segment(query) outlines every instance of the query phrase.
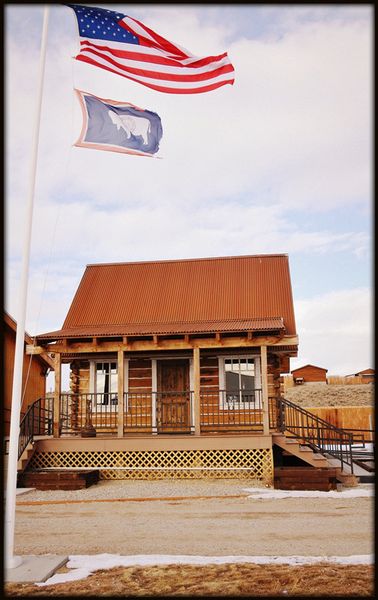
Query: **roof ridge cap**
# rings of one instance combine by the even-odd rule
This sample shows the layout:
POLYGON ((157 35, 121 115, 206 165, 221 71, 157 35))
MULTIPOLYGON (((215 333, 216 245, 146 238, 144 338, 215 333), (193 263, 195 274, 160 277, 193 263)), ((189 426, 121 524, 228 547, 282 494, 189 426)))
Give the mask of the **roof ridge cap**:
POLYGON ((288 253, 275 253, 273 254, 265 254, 243 255, 220 256, 212 257, 185 258, 177 259, 146 260, 138 261, 129 261, 105 263, 90 263, 85 266, 87 267, 95 267, 118 266, 129 265, 152 264, 172 263, 193 262, 218 261, 223 260, 243 259, 254 258, 267 258, 288 257, 288 253))

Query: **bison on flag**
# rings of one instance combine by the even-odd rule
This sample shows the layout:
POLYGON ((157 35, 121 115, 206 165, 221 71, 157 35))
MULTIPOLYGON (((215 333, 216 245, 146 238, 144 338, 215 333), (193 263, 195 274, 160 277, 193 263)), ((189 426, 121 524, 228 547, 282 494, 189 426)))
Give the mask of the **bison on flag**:
POLYGON ((81 105, 83 117, 83 127, 75 146, 146 156, 152 156, 159 151, 159 143, 162 137, 162 127, 160 117, 154 112, 140 108, 130 103, 100 98, 90 93, 75 89, 81 105))

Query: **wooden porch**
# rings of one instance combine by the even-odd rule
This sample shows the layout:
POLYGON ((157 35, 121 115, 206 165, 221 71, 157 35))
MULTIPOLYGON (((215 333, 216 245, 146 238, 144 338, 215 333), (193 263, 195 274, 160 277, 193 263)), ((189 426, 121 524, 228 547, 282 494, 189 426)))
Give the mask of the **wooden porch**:
POLYGON ((177 435, 163 434, 161 435, 134 435, 122 438, 101 435, 91 438, 73 437, 48 438, 36 440, 34 446, 34 452, 28 467, 31 472, 99 469, 101 479, 151 479, 182 478, 186 479, 209 478, 241 478, 262 480, 271 486, 273 479, 273 465, 272 436, 242 434, 238 435, 177 435))
MULTIPOLYGON (((118 394, 61 394, 59 398, 59 435, 54 437, 66 436, 94 437, 98 435, 123 438, 132 435, 158 435, 171 434, 190 435, 242 433, 264 434, 264 414, 261 388, 250 391, 236 389, 231 392, 225 390, 199 391, 199 418, 196 419, 195 394, 193 390, 139 393, 123 393, 121 403, 118 394)), ((276 418, 275 403, 271 401, 269 405, 269 429, 276 427, 276 418)), ((56 422, 53 399, 46 400, 50 405, 51 420, 56 422)))

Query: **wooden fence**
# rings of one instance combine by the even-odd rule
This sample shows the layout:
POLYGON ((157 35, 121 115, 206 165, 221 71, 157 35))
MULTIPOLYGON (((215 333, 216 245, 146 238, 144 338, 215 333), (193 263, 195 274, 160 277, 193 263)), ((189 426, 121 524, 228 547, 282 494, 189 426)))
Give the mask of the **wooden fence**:
MULTIPOLYGON (((306 410, 337 427, 342 429, 355 430, 374 430, 374 408, 371 406, 340 406, 338 407, 306 407, 306 410)), ((363 436, 366 441, 368 441, 372 434, 367 432, 363 436)))
MULTIPOLYGON (((359 376, 349 377, 343 376, 331 375, 327 377, 327 385, 358 385, 371 383, 372 382, 365 377, 359 376)), ((282 377, 283 382, 284 390, 291 388, 295 386, 294 380, 292 375, 286 375, 282 377)))

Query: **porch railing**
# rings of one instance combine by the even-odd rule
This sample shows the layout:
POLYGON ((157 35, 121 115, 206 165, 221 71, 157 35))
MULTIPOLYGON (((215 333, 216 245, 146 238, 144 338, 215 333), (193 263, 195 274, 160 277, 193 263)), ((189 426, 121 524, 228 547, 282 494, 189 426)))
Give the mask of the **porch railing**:
POLYGON ((118 422, 118 398, 117 394, 111 393, 102 393, 96 394, 92 393, 78 394, 69 393, 60 395, 60 425, 61 433, 70 433, 79 432, 90 425, 97 430, 116 430, 118 422))
POLYGON ((36 436, 52 435, 53 431, 53 398, 40 398, 28 407, 26 412, 20 422, 20 430, 19 439, 18 458, 20 458, 31 440, 36 436))
POLYGON ((201 413, 200 426, 203 431, 257 431, 262 431, 263 427, 262 404, 262 393, 261 389, 256 389, 252 391, 236 390, 231 392, 226 390, 204 391, 200 391, 201 403, 201 413))
MULTIPOLYGON (((146 431, 162 433, 187 432, 194 432, 193 391, 185 390, 176 392, 128 392, 123 395, 123 429, 125 433, 129 432, 134 433, 146 431)), ((231 391, 217 390, 211 391, 200 391, 200 427, 203 432, 222 431, 263 431, 262 407, 262 392, 260 388, 252 391, 238 390, 231 391)), ((119 403, 117 394, 70 394, 60 395, 60 433, 65 434, 79 433, 90 425, 99 433, 115 433, 118 428, 119 403)))
MULTIPOLYGON (((192 414, 193 400, 193 391, 180 391, 178 392, 129 392, 123 394, 123 428, 125 432, 154 431, 160 432, 191 431, 193 424, 192 414)), ((60 430, 62 434, 79 433, 89 426, 100 432, 116 432, 118 427, 119 402, 117 394, 73 394, 60 394, 60 430)))
POLYGON ((283 398, 277 398, 277 408, 278 412, 277 419, 278 429, 282 432, 291 435, 310 447, 315 451, 329 455, 340 460, 341 469, 344 469, 344 465, 349 465, 352 474, 353 472, 353 433, 335 426, 299 406, 283 398))

